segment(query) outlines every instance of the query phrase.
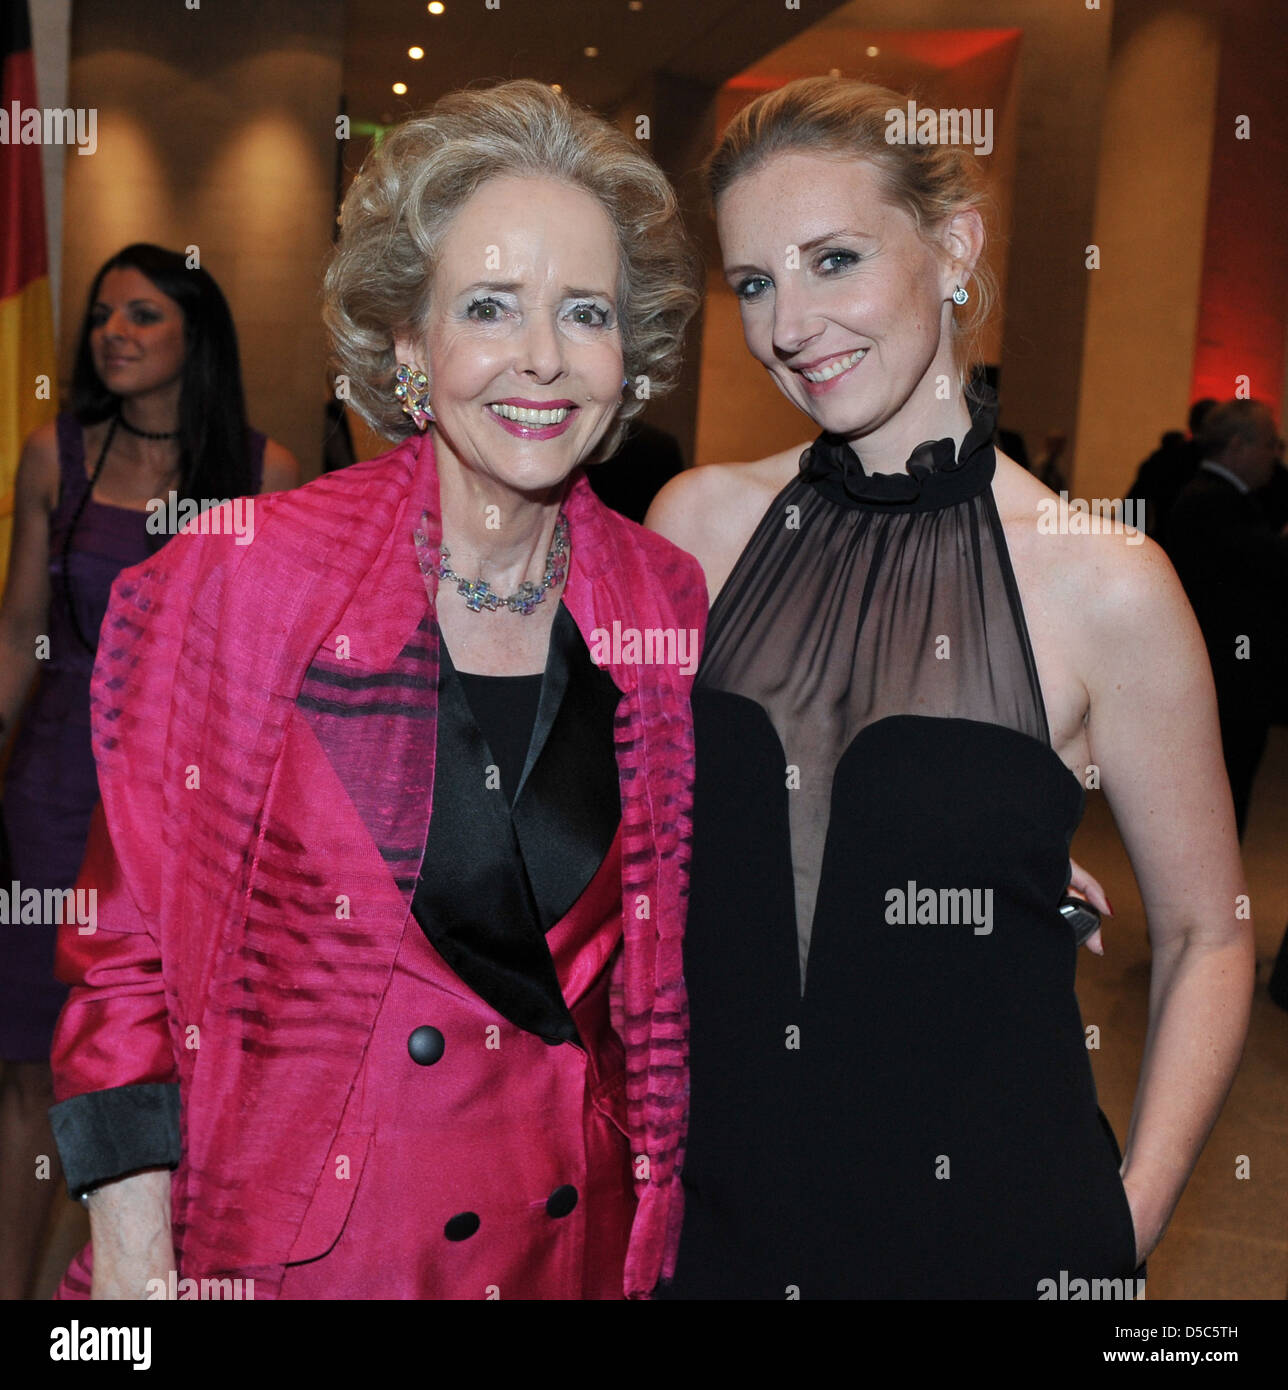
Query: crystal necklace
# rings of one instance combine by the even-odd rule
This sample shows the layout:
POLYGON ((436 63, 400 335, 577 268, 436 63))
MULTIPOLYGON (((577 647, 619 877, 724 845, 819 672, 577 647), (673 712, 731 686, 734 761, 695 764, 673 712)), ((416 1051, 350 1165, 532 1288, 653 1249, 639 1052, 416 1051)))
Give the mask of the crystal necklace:
POLYGON ((455 573, 449 565, 450 549, 442 544, 438 573, 441 580, 454 582, 470 610, 478 613, 484 608, 493 613, 502 607, 528 617, 544 599, 546 592, 560 584, 565 577, 568 542, 568 524, 561 510, 556 521, 551 547, 547 554, 543 582, 539 586, 530 581, 524 580, 515 592, 507 598, 495 593, 485 579, 468 580, 455 573))

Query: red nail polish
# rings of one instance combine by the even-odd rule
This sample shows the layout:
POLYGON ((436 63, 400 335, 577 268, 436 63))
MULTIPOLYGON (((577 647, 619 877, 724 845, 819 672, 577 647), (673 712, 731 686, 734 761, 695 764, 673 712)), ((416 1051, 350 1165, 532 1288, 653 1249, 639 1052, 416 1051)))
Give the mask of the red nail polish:
POLYGON ((1106 895, 1106 902, 1108 909, 1109 915, 1115 915, 1113 907, 1111 902, 1106 895))

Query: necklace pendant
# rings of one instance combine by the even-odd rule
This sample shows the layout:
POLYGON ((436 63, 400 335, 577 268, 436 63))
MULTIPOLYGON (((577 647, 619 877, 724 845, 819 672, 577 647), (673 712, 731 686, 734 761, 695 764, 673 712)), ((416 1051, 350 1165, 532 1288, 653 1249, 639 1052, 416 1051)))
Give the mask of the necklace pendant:
POLYGON ((524 581, 517 592, 507 600, 507 605, 510 610, 526 617, 532 614, 536 606, 544 600, 545 590, 538 587, 530 581, 524 581))
POLYGON ((472 581, 461 579, 458 583, 458 591, 465 599, 467 607, 472 611, 479 612, 484 607, 493 612, 497 610, 499 600, 485 580, 472 581))

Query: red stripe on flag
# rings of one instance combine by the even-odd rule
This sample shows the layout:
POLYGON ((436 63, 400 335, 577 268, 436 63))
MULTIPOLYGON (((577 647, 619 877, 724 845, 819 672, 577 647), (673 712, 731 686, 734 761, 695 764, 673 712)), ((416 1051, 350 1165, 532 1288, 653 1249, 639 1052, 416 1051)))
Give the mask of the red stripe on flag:
MULTIPOLYGON (((13 143, 20 132, 10 129, 8 144, 0 144, 0 298, 6 298, 47 273, 41 146, 13 143)), ((6 56, 0 79, 0 100, 7 115, 12 116, 12 103, 16 101, 23 110, 37 106, 33 56, 30 50, 6 56)))

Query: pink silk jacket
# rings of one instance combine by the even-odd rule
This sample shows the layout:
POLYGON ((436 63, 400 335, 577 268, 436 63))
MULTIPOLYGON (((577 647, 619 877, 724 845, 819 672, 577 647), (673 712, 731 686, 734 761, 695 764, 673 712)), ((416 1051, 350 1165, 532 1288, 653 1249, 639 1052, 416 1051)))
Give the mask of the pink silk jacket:
MULTIPOLYGON (((54 1040, 56 1099, 148 1083, 179 1083, 182 1156, 171 1181, 176 1257, 182 1277, 254 1276, 259 1296, 290 1293, 287 1265, 326 1252, 344 1224, 370 1137, 362 1129, 371 1045, 384 1009, 393 1032, 417 1016, 406 982, 424 978, 480 1029, 495 1017, 429 948, 410 913, 433 799, 438 678, 435 608, 441 528, 433 444, 426 435, 298 489, 255 499, 253 543, 239 546, 231 535, 180 535, 151 560, 121 573, 103 626, 92 688, 93 734, 102 797, 79 886, 97 888, 97 930, 61 934, 58 974, 73 987, 54 1040), (399 700, 361 720, 308 723, 295 705, 307 674, 360 671, 397 685, 399 700)), ((687 1012, 681 965, 692 795, 691 676, 674 664, 616 663, 603 665, 622 694, 614 728, 623 818, 612 859, 620 862, 620 934, 610 903, 608 946, 621 939, 614 980, 625 1063, 625 1118, 637 1204, 626 1253, 622 1293, 645 1298, 673 1267, 683 1207, 679 1177, 687 1111, 687 1012)), ((595 630, 688 630, 700 641, 707 608, 701 570, 687 554, 603 508, 580 475, 565 504, 572 545, 564 603, 593 653, 595 630)), ((546 1044, 506 1024, 500 1041, 505 1070, 483 1048, 457 1088, 487 1095, 503 1126, 529 1124, 522 1049, 546 1044)), ((606 949, 596 953, 591 909, 579 903, 548 939, 570 1009, 607 990, 606 949)), ((582 1133, 583 1089, 579 1083, 546 1096, 540 1123, 582 1133)), ((576 1278, 552 1247, 539 1256, 551 1274, 541 1297, 575 1296, 576 1278)), ((451 1209, 453 1176, 439 1167, 440 1199, 451 1209)), ((605 868, 585 894, 604 907, 605 868)), ((408 1209, 384 1214, 394 1226, 420 1201, 409 1182, 408 1209)), ((612 1088, 614 1078, 587 1076, 587 1087, 612 1088)), ((488 1163, 463 1151, 456 1167, 488 1163)))

